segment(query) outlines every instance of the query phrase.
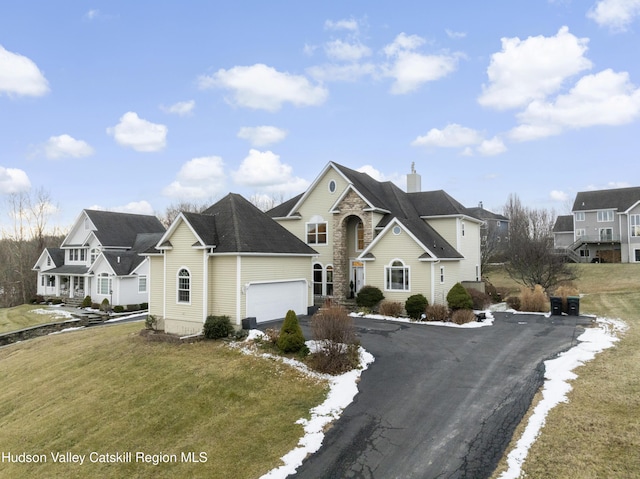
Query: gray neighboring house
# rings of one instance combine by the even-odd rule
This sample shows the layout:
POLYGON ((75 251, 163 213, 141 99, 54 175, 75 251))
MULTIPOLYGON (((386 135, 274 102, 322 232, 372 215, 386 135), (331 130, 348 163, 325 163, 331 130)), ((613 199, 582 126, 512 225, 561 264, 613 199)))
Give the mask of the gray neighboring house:
POLYGON ((149 268, 147 258, 140 255, 155 246, 166 230, 155 216, 84 209, 80 214, 59 248, 46 248, 41 254, 33 268, 37 273, 37 293, 47 298, 59 298, 70 304, 80 304, 86 295, 90 295, 93 301, 99 303, 106 298, 111 304, 118 305, 148 303, 148 284, 149 268))
POLYGON ((510 220, 505 216, 485 209, 481 201, 478 206, 467 209, 471 215, 484 221, 481 227, 481 244, 484 251, 486 249, 491 256, 499 255, 504 251, 509 240, 509 226, 510 220))
POLYGON ((554 226, 554 247, 574 262, 607 262, 640 263, 640 187, 578 192, 570 215, 559 216, 554 226))

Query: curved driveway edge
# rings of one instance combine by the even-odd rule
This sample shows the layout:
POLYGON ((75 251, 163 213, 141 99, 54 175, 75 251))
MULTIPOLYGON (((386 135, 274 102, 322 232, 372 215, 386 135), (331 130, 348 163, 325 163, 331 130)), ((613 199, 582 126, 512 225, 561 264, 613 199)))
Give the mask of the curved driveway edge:
MULTIPOLYGON (((491 475, 510 440, 514 430, 530 406, 533 396, 543 382, 543 362, 574 346, 584 327, 592 323, 591 318, 494 313, 495 321, 492 327, 469 329, 440 327, 361 318, 355 319, 358 336, 364 348, 375 356, 375 361, 362 375, 358 394, 329 431, 320 450, 305 460, 293 478, 426 478, 483 478, 491 475)), ((305 335, 311 337, 304 317, 301 321, 305 335)))

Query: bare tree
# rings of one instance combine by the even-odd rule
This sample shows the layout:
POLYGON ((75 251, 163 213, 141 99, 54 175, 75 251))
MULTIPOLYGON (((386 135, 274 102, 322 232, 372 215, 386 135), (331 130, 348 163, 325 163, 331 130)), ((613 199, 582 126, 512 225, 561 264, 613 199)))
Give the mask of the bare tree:
POLYGON ((207 202, 197 203, 198 202, 180 201, 181 202, 173 203, 166 207, 165 212, 158 216, 162 224, 167 228, 171 225, 177 216, 182 212, 202 213, 205 210, 211 205, 207 202))
POLYGON ((31 192, 13 193, 7 196, 5 204, 10 227, 2 227, 2 247, 0 253, 0 289, 1 293, 0 302, 1 306, 12 306, 27 302, 35 296, 37 275, 32 268, 45 247, 59 244, 60 236, 58 232, 48 227, 48 222, 56 207, 52 205, 49 193, 41 188, 31 192))
POLYGON ((264 212, 267 211, 284 202, 284 194, 273 194, 269 195, 256 193, 252 195, 249 199, 250 202, 259 209, 264 212))
POLYGON ((576 273, 565 261, 561 255, 554 254, 553 247, 553 227, 556 217, 555 212, 542 209, 528 208, 522 205, 517 195, 511 194, 504 208, 504 215, 510 218, 510 237, 506 255, 507 257, 506 269, 510 276, 516 281, 531 288, 538 284, 547 289, 552 289, 562 282, 576 279, 576 273))

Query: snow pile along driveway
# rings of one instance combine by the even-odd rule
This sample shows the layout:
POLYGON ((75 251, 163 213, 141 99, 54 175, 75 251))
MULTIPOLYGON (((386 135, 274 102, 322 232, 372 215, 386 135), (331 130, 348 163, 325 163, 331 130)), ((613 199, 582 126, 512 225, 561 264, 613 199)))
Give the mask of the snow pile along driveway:
POLYGON ((545 381, 542 392, 543 398, 536 406, 521 437, 517 443, 515 448, 507 457, 508 470, 500 475, 498 479, 516 479, 521 477, 523 464, 531 446, 535 441, 545 423, 547 415, 551 409, 561 402, 567 402, 567 394, 572 388, 568 381, 578 378, 573 370, 594 358, 596 354, 615 345, 618 340, 618 335, 624 333, 628 327, 623 321, 616 319, 599 318, 595 321, 600 327, 588 329, 576 339, 581 343, 551 360, 545 361, 545 381))

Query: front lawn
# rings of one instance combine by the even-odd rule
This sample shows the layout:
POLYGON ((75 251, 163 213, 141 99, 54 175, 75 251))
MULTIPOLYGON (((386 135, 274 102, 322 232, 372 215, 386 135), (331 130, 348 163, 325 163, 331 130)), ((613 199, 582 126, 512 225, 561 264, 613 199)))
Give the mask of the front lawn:
POLYGON ((62 321, 69 318, 56 315, 54 309, 51 310, 51 314, 40 314, 34 311, 42 310, 48 308, 48 306, 38 305, 21 305, 16 307, 6 308, 0 308, 0 334, 46 323, 62 321))

